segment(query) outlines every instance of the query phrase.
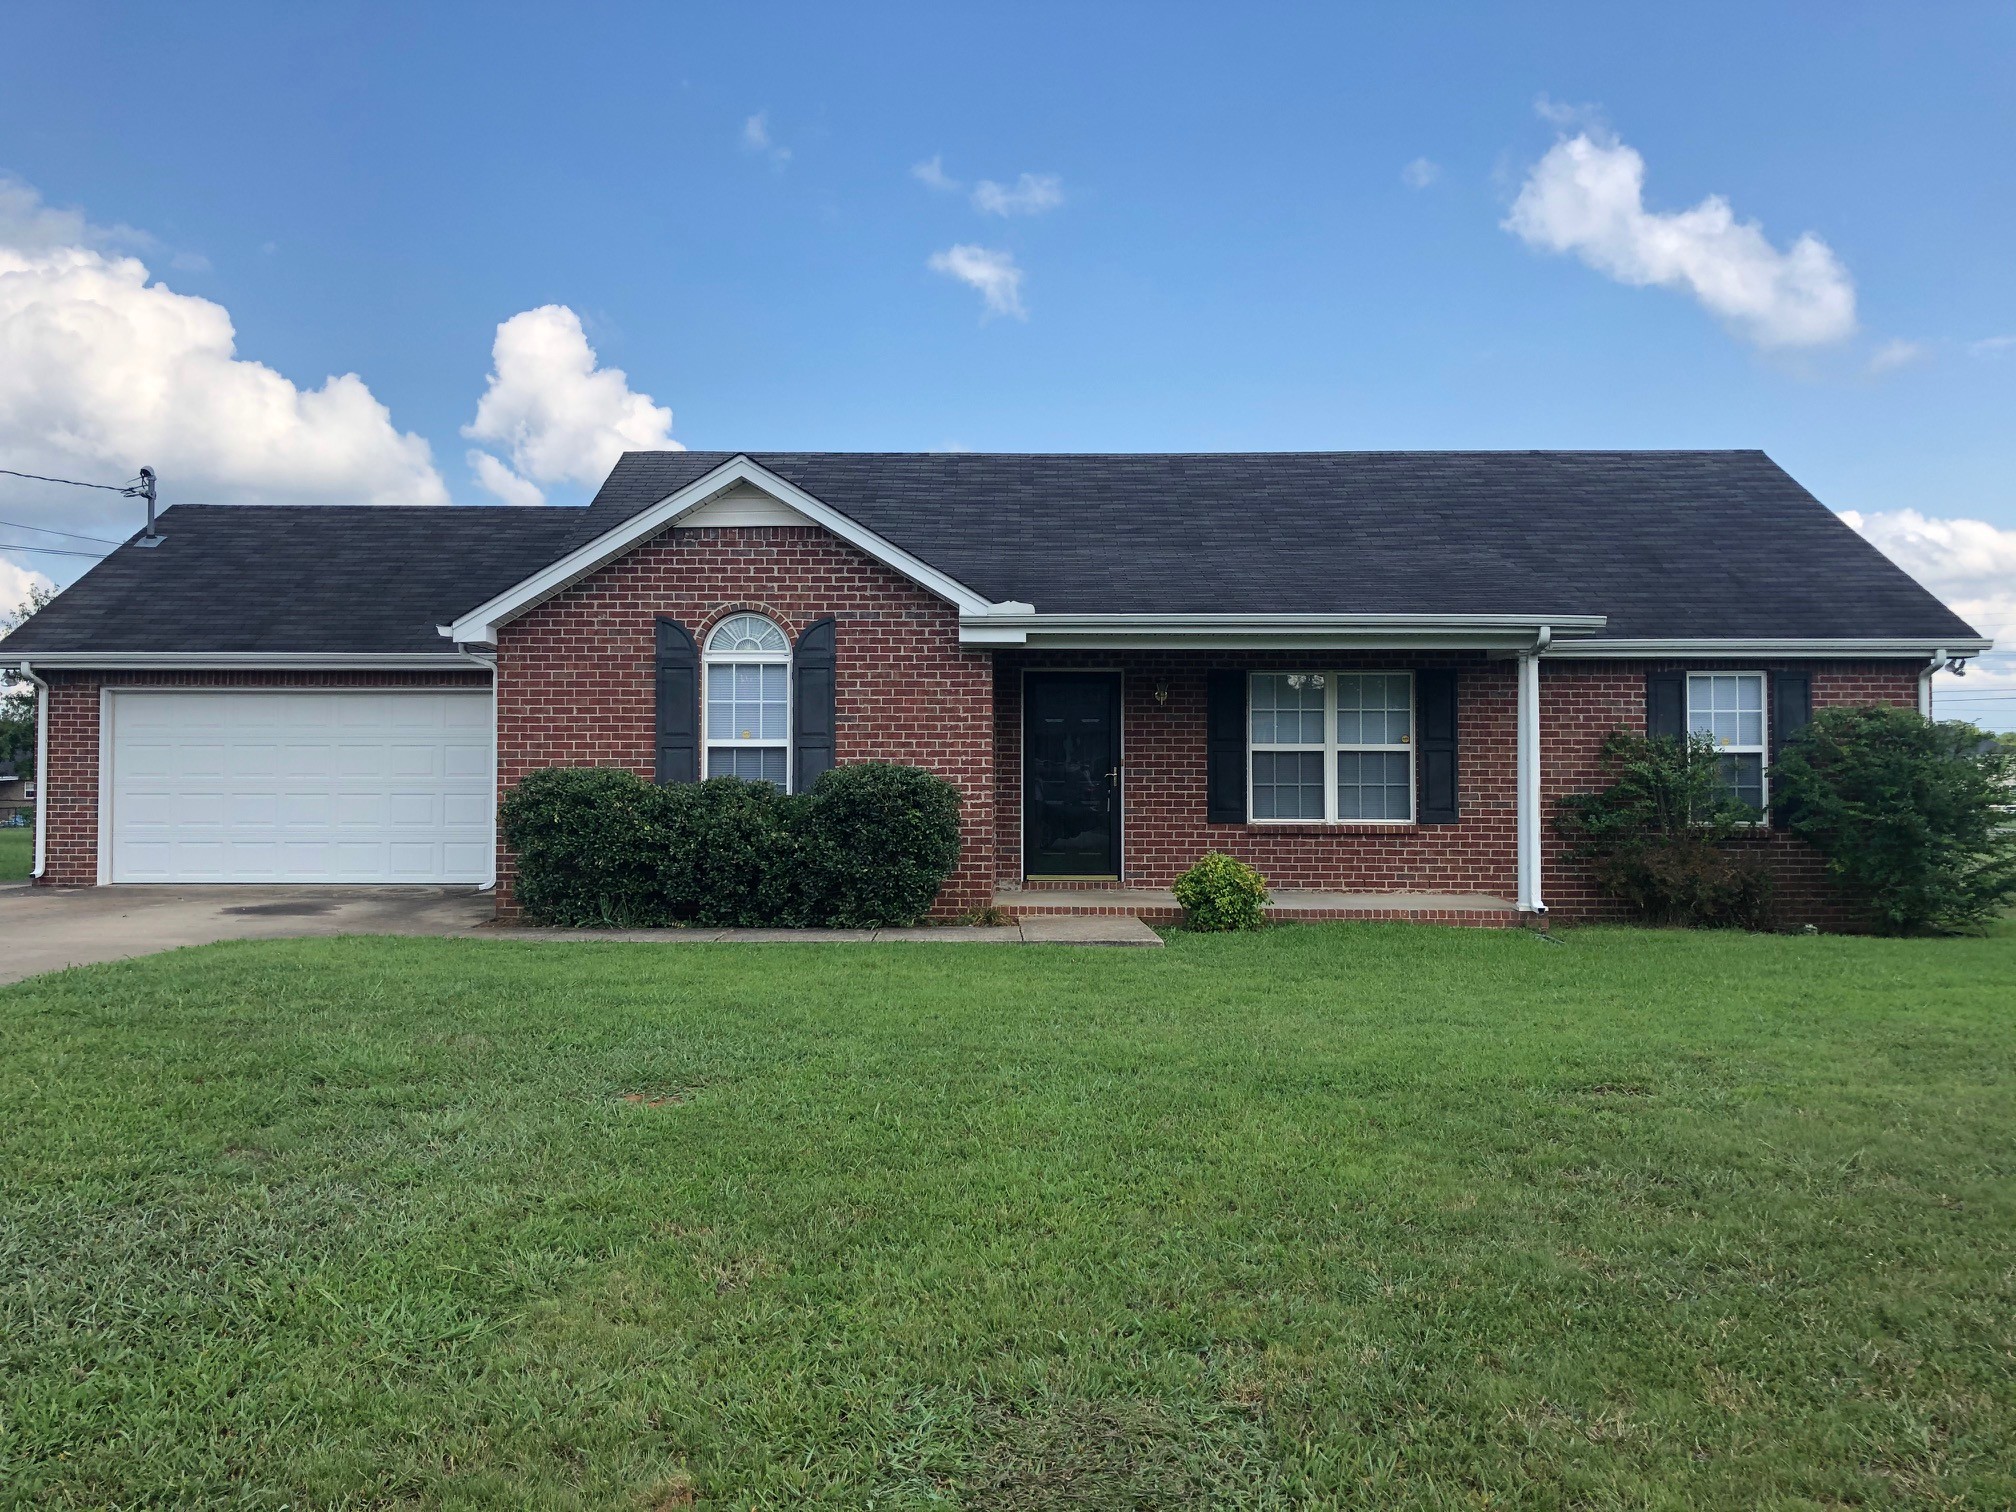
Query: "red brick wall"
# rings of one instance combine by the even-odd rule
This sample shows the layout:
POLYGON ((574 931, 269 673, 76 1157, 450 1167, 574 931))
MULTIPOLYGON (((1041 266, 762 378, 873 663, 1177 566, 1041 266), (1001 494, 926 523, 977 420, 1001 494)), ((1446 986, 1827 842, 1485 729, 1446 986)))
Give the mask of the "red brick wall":
MULTIPOLYGON (((878 759, 922 766, 955 782, 967 799, 960 862, 935 911, 954 914, 988 901, 994 869, 992 671, 987 655, 959 649, 956 609, 824 530, 807 527, 725 527, 664 532, 502 629, 498 645, 500 778, 504 789, 546 765, 610 765, 650 776, 655 762, 655 620, 662 614, 682 622, 699 643, 724 615, 745 608, 775 619, 794 641, 808 623, 831 616, 836 620, 836 759, 842 763, 878 759)), ((512 858, 499 848, 499 905, 508 912, 512 858)))
MULTIPOLYGON (((1002 881, 1021 880, 1021 670, 1050 667, 1115 667, 1123 672, 1123 865, 1126 882, 1163 887, 1207 850, 1222 850, 1259 868, 1275 886, 1359 891, 1464 891, 1516 898, 1516 662, 1455 653, 1290 656, 1279 653, 1071 653, 1000 653, 996 682, 996 852, 1002 881), (1214 666, 1290 670, 1406 668, 1457 666, 1461 821, 1453 825, 1216 825, 1205 821, 1205 673, 1214 666), (1170 691, 1166 704, 1153 698, 1158 685, 1170 691)), ((1645 671, 1683 663, 1542 660, 1543 896, 1554 919, 1567 922, 1618 917, 1616 907, 1564 856, 1550 824, 1556 799, 1602 785, 1598 753, 1604 736, 1617 727, 1643 731, 1645 671)), ((1763 667, 1811 671, 1814 708, 1871 703, 1916 704, 1918 662, 1772 662, 1763 667)), ((1757 840, 1772 856, 1781 922, 1843 926, 1855 921, 1827 883, 1817 854, 1787 835, 1767 832, 1757 840)))
POLYGON ((1354 891, 1460 891, 1512 898, 1516 890, 1515 740, 1516 664, 1471 653, 1325 654, 1162 652, 999 653, 995 700, 997 753, 996 849, 1003 881, 1021 879, 1021 670, 1059 667, 1120 668, 1123 674, 1123 871, 1132 885, 1164 887, 1206 851, 1219 850, 1254 865, 1276 886, 1354 891), (1215 666, 1277 670, 1458 668, 1460 822, 1448 825, 1210 825, 1205 818, 1206 673, 1215 666), (1154 697, 1159 686, 1170 692, 1165 704, 1154 697))
MULTIPOLYGON (((1710 670, 1708 666, 1677 661, 1543 661, 1541 665, 1541 722, 1543 734, 1543 896, 1555 918, 1565 921, 1621 919, 1617 904, 1597 891, 1584 870, 1565 858, 1550 819, 1559 797, 1603 786, 1599 750, 1605 735, 1618 726, 1642 734, 1645 718, 1644 674, 1656 668, 1710 670)), ((1826 878, 1819 854, 1783 832, 1764 831, 1755 842, 1769 857, 1776 882, 1775 909, 1780 924, 1849 928, 1861 922, 1826 878)), ((1743 664, 1738 670, 1809 670, 1814 708, 1882 704, 1917 707, 1919 661, 1862 662, 1777 660, 1743 664)))
POLYGON ((46 811, 47 864, 39 885, 88 886, 97 883, 98 799, 101 689, 114 688, 443 688, 487 686, 488 674, 474 671, 429 673, 339 672, 145 672, 51 671, 42 674, 49 685, 48 768, 39 789, 46 811))

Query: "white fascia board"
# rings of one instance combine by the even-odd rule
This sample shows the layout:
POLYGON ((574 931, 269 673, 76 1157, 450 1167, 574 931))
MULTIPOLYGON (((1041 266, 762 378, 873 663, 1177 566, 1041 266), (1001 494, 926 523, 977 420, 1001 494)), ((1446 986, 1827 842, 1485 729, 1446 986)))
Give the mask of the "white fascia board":
POLYGON ((1591 659, 1702 658, 1738 658, 1774 656, 1814 659, 1865 659, 1873 657, 1929 657, 1939 652, 1966 659, 1991 649, 1994 642, 1988 639, 1811 639, 1789 638, 1672 639, 1619 639, 1599 638, 1551 646, 1541 654, 1553 658, 1591 659))
MULTIPOLYGON (((263 652, 161 652, 157 651, 22 653, 19 660, 32 663, 37 669, 159 670, 469 670, 472 661, 468 653, 449 651, 434 653, 285 653, 263 652)), ((0 651, 0 665, 15 665, 0 651)))
POLYGON ((965 646, 1134 649, 1173 647, 1200 649, 1277 648, 1376 648, 1530 650, 1541 636, 1585 636, 1600 630, 1607 621, 1601 616, 1523 616, 1447 614, 1110 615, 998 614, 961 620, 961 643, 965 646))
POLYGON ((746 482, 776 497, 823 528, 955 606, 965 615, 984 617, 997 608, 991 601, 869 530, 744 455, 740 454, 460 617, 444 631, 459 644, 494 644, 499 627, 592 573, 732 487, 746 482))

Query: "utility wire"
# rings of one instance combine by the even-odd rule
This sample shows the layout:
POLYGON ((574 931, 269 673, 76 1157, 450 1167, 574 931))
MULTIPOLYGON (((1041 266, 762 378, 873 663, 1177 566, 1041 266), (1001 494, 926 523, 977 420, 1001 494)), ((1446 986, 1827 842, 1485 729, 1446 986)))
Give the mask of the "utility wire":
POLYGON ((9 543, 0 543, 0 551, 61 555, 101 560, 110 553, 39 547, 9 543))
POLYGON ((40 475, 8 469, 0 468, 1 475, 74 486, 78 486, 114 492, 133 497, 138 490, 135 484, 111 485, 40 475))
POLYGON ((0 527, 15 528, 67 537, 116 547, 124 543, 115 540, 15 521, 0 520, 0 527))

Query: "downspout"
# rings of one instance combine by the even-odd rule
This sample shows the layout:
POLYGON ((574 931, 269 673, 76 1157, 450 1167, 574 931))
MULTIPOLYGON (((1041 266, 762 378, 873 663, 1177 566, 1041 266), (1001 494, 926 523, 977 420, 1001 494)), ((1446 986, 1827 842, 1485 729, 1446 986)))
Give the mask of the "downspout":
POLYGON ((1918 680, 1918 713, 1929 722, 1933 717, 1934 705, 1932 679, 1937 672, 1949 662, 1948 649, 1940 648, 1934 654, 1929 664, 1920 672, 1918 680))
POLYGON ((492 712, 491 721, 492 758, 490 763, 491 793, 490 807, 492 836, 489 852, 489 879, 481 890, 494 892, 497 883, 498 813, 500 798, 499 766, 500 756, 498 741, 500 691, 498 670, 495 660, 465 650, 458 646, 458 651, 471 663, 486 670, 490 675, 492 712))
POLYGON ((1539 699, 1539 658, 1551 642, 1551 626, 1540 627, 1532 649, 1520 652, 1517 665, 1516 800, 1518 903, 1520 914, 1544 921, 1547 909, 1542 897, 1540 813, 1541 795, 1539 699))
POLYGON ((49 686, 33 669, 26 660, 17 665, 19 673, 37 689, 37 726, 35 768, 36 778, 36 796, 34 830, 34 851, 31 880, 40 880, 46 871, 47 825, 47 811, 50 793, 48 768, 49 686))

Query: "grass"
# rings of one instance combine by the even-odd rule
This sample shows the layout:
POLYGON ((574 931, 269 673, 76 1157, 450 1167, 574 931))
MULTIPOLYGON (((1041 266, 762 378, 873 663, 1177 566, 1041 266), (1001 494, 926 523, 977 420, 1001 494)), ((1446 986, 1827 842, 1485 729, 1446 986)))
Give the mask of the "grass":
POLYGON ((232 944, 49 976, 0 992, 0 1477, 18 1504, 61 1507, 1634 1508, 2007 1507, 2016 1502, 2015 938, 1899 941, 1586 930, 1555 947, 1521 934, 1339 924, 1227 939, 1179 935, 1161 952, 926 946, 568 946, 360 939, 232 944))
POLYGON ((0 827, 0 882, 25 879, 30 875, 33 863, 33 827, 0 827))

